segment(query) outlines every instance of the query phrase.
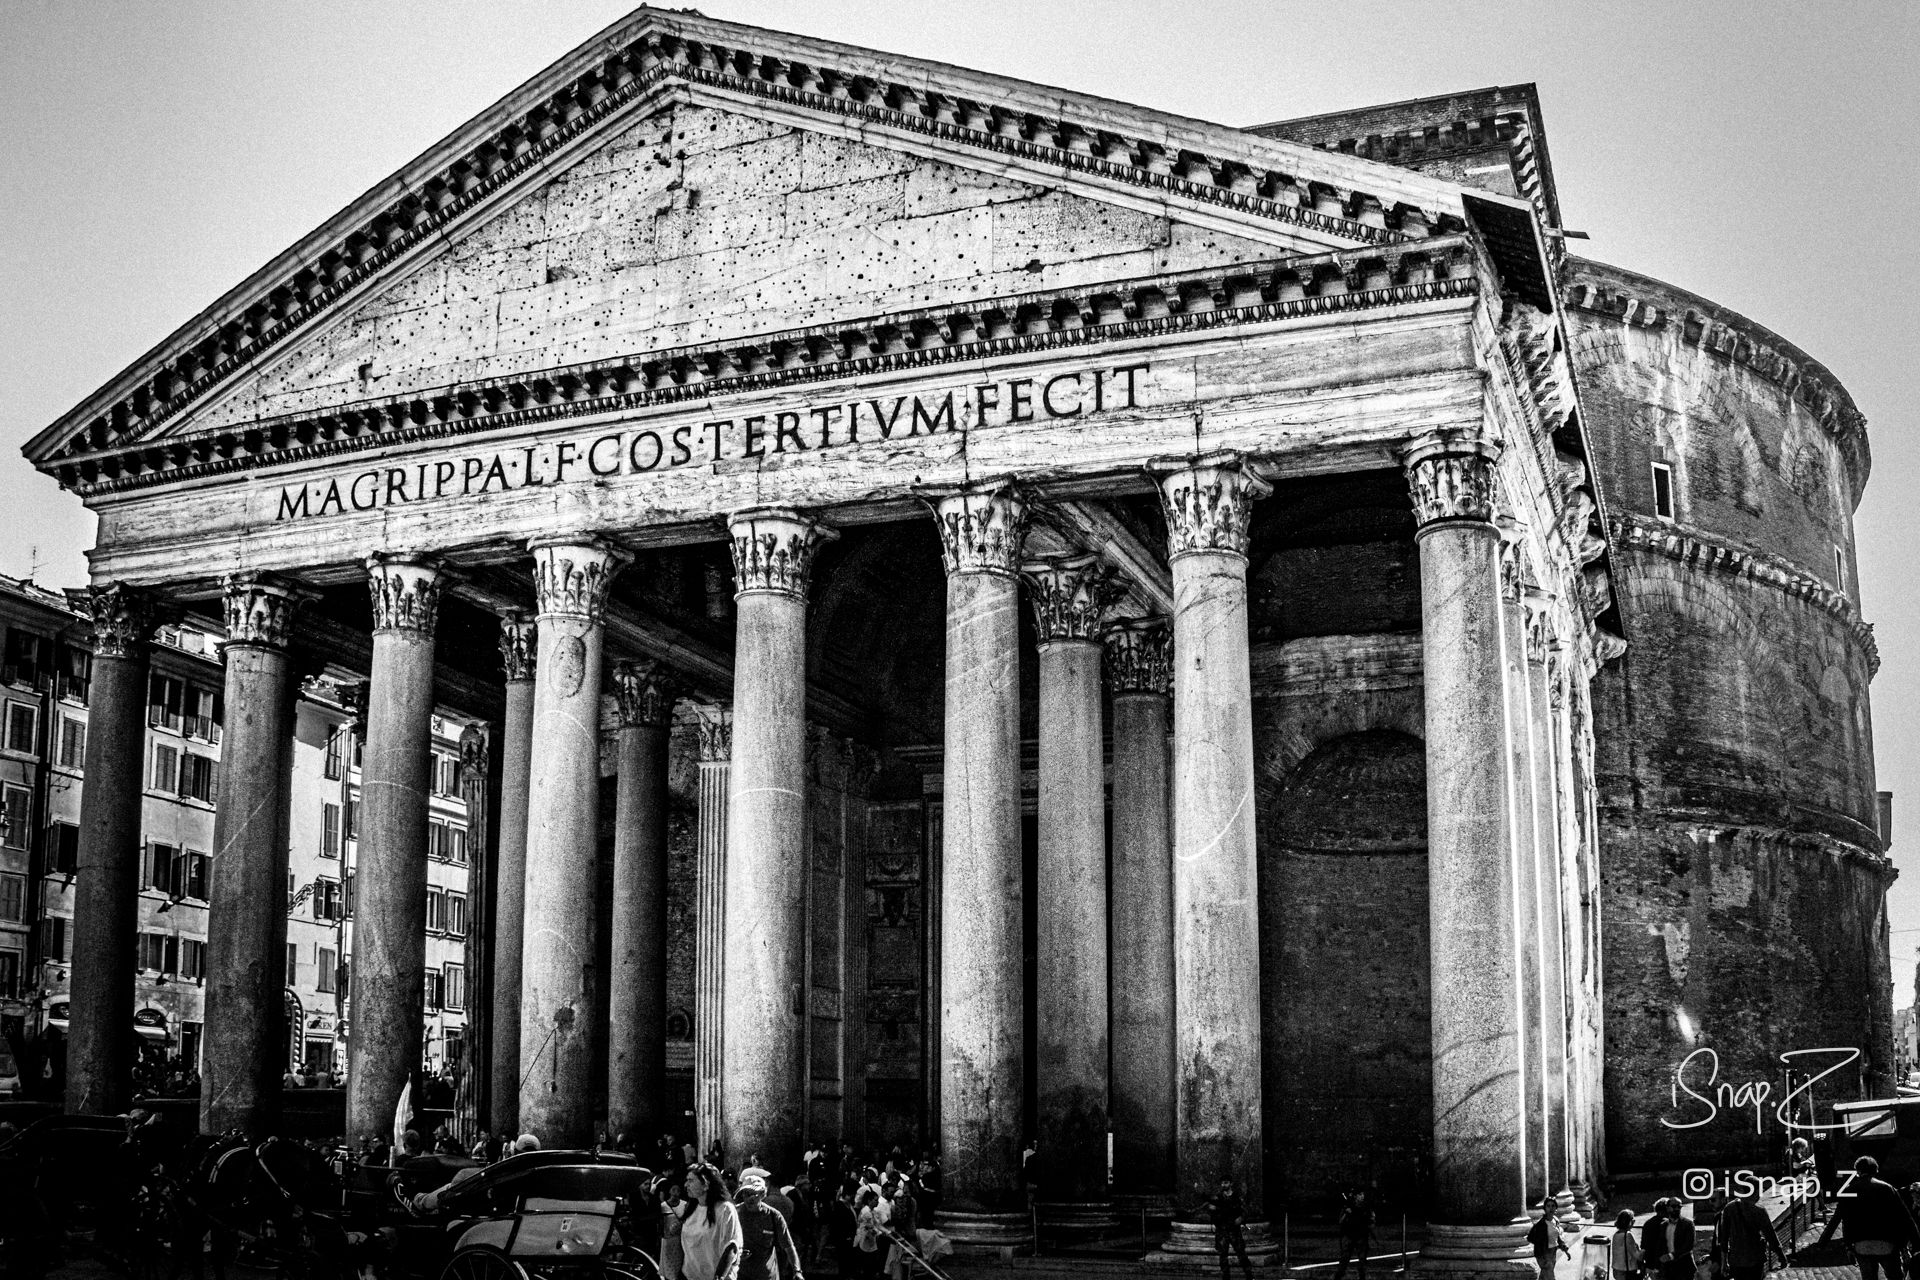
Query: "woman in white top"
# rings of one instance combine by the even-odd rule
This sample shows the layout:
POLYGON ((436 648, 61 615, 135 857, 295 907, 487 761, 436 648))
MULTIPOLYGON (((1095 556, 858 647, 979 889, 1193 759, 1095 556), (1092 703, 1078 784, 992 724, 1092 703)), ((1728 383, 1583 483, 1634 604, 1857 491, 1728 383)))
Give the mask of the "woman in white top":
POLYGON ((681 1221, 682 1274, 685 1280, 735 1280, 743 1244, 743 1234, 731 1196, 718 1169, 702 1163, 689 1170, 684 1183, 688 1206, 681 1221))
POLYGON ((665 1280, 683 1280, 682 1215, 688 1204, 682 1183, 671 1182, 670 1176, 661 1180, 662 1188, 659 1208, 661 1235, 661 1243, 658 1263, 665 1280))

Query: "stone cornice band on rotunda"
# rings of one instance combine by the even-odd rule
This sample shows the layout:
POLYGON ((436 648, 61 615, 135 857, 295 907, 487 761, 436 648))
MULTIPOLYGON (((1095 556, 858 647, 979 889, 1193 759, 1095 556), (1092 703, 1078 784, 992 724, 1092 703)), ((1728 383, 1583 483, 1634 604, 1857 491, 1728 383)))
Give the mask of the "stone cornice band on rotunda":
POLYGON ((1010 479, 977 483, 958 490, 931 490, 920 495, 932 508, 941 543, 944 566, 948 574, 983 574, 1011 578, 1017 577, 1028 523, 1028 503, 1010 479))
POLYGON ((1029 596, 1035 616, 1038 643, 1042 646, 1059 642, 1100 643, 1106 609, 1114 600, 1113 568, 1097 553, 1044 558, 1026 563, 1021 569, 1030 589, 1029 596))
POLYGON ((249 572, 228 575, 222 580, 225 633, 223 648, 241 645, 285 651, 289 645, 295 611, 306 593, 271 574, 249 572))
POLYGON ((535 675, 537 648, 537 625, 532 615, 523 611, 513 611, 502 616, 500 620, 499 649, 505 681, 532 681, 535 675))
POLYGON ((430 557, 376 553, 368 558, 366 565, 375 631, 399 631, 431 636, 436 628, 438 606, 443 583, 438 561, 430 557))
POLYGON ((593 535, 560 535, 531 542, 538 617, 575 617, 597 625, 603 621, 612 580, 631 559, 631 553, 593 535))
POLYGON ((157 615, 154 598, 150 592, 118 583, 91 586, 88 591, 90 630, 93 654, 97 658, 135 658, 147 646, 157 615))
POLYGON ((655 660, 631 660, 615 663, 611 673, 620 725, 624 727, 668 728, 671 724, 677 696, 677 685, 670 667, 655 660))
POLYGON ((1249 549, 1252 503, 1270 494, 1273 486, 1250 471, 1244 458, 1236 452, 1222 451, 1193 458, 1160 460, 1149 464, 1148 471, 1155 481, 1168 527, 1168 560, 1196 554, 1227 554, 1245 559, 1249 549))
POLYGON ((1110 692, 1115 697, 1144 694, 1170 696, 1172 689, 1172 633, 1166 617, 1153 616, 1126 620, 1110 624, 1105 633, 1105 670, 1110 692))
POLYGON ((814 558, 820 546, 838 537, 837 531, 800 512, 787 508, 764 508, 736 514, 729 521, 730 544, 736 584, 736 598, 759 592, 806 600, 814 558))

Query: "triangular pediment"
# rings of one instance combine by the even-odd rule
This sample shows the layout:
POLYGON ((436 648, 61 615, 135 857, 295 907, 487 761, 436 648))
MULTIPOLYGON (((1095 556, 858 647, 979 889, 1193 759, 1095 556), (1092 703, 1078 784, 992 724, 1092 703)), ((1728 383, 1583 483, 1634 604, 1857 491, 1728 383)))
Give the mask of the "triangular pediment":
POLYGON ((1456 226, 1464 210, 1458 185, 1368 162, 1095 97, 680 13, 641 9, 554 64, 262 269, 28 444, 29 457, 49 471, 104 452, 300 409, 324 397, 381 396, 410 385, 559 365, 975 296, 1297 254, 1413 241, 1456 226))

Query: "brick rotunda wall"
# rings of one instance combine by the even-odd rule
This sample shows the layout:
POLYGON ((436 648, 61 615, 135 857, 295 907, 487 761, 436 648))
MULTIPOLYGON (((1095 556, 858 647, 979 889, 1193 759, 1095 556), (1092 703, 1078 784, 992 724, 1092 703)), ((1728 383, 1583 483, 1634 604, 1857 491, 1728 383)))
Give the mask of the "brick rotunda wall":
MULTIPOLYGON (((1890 1092, 1890 997, 1884 893, 1892 875, 1877 828, 1868 690, 1876 658, 1856 605, 1852 516, 1869 468, 1864 426, 1845 393, 1818 363, 1762 327, 1686 292, 1609 266, 1575 261, 1568 268, 1569 327, 1595 462, 1611 507, 1613 585, 1630 647, 1595 683, 1596 782, 1601 844, 1608 1167, 1613 1174, 1759 1161, 1777 1155, 1787 1135, 1773 1114, 1712 1112, 1673 1087, 1676 1073, 1696 1050, 1714 1051, 1720 1083, 1770 1082, 1774 1101, 1785 1095, 1783 1051, 1857 1047, 1862 1059, 1821 1082, 1820 1103, 1890 1092), (1654 464, 1671 468, 1672 511, 1657 509, 1654 464)), ((1686 1067, 1686 1082, 1709 1096, 1713 1062, 1703 1053, 1686 1067)))

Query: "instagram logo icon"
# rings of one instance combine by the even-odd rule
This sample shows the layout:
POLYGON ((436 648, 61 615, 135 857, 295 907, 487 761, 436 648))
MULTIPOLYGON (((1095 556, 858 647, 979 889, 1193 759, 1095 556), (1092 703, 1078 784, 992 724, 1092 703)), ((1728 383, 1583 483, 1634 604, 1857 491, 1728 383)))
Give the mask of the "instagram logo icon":
POLYGON ((1714 1172, 1710 1169, 1697 1167, 1684 1170, 1681 1182, 1681 1197, 1691 1200, 1706 1200, 1712 1196, 1718 1181, 1714 1172))

